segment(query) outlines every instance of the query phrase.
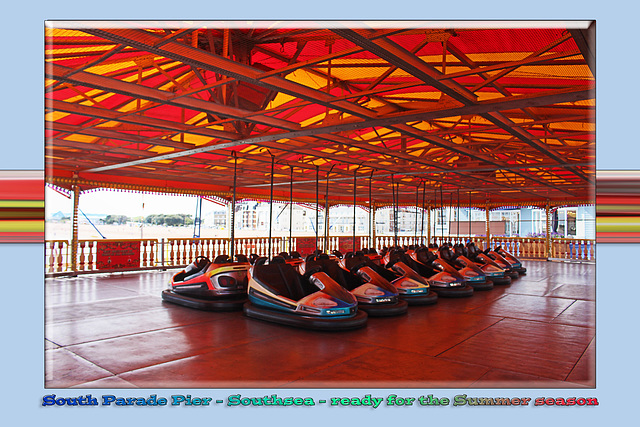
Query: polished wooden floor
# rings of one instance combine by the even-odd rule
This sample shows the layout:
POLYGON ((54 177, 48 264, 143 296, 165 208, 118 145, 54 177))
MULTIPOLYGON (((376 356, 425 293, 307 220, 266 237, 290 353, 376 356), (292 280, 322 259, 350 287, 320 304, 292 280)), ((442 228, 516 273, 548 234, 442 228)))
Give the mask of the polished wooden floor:
POLYGON ((350 388, 356 387, 413 388, 453 387, 458 388, 568 388, 595 387, 595 265, 527 261, 528 273, 507 286, 499 286, 465 299, 440 299, 435 306, 410 307, 408 314, 394 318, 370 318, 365 329, 347 332, 316 332, 300 330, 246 318, 241 312, 225 313, 203 312, 165 303, 160 298, 173 271, 162 271, 46 279, 45 284, 45 387, 52 388, 350 388))

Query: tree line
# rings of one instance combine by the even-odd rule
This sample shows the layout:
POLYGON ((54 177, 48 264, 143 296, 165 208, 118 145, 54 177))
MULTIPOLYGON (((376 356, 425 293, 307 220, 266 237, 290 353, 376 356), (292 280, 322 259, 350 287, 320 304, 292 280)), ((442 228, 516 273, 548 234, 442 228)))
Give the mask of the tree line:
POLYGON ((138 221, 143 220, 145 224, 174 226, 186 226, 193 225, 194 221, 191 215, 185 214, 152 214, 143 218, 141 217, 131 218, 124 215, 108 215, 102 220, 104 224, 116 224, 121 225, 134 220, 138 221))

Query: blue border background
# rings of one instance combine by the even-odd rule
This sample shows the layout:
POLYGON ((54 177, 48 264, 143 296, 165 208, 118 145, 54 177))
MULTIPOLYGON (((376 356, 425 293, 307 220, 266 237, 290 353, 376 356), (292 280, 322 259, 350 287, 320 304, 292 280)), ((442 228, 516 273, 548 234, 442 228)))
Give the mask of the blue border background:
MULTIPOLYGON (((236 393, 254 397, 270 394, 270 390, 46 390, 44 386, 42 260, 44 255, 41 245, 0 245, 0 258, 3 269, 4 301, 0 309, 2 330, 0 409, 4 419, 22 424, 111 426, 116 425, 162 425, 196 423, 207 425, 288 425, 362 424, 392 426, 398 422, 429 424, 452 422, 456 424, 533 426, 578 423, 583 426, 599 425, 606 421, 634 419, 632 397, 638 380, 636 310, 636 284, 619 266, 634 266, 638 245, 599 245, 597 256, 597 388, 581 390, 487 390, 421 389, 273 390, 283 396, 308 396, 323 400, 335 396, 385 396, 391 393, 413 397, 425 394, 450 397, 463 392, 471 396, 554 397, 586 396, 599 398, 600 407, 548 408, 530 407, 486 408, 336 408, 320 406, 313 408, 145 408, 86 407, 80 408, 42 408, 43 395, 54 393, 66 397, 109 394, 127 397, 180 394, 210 396, 221 399, 236 393)), ((637 8, 621 1, 559 1, 539 0, 531 2, 461 0, 436 4, 416 1, 384 1, 262 2, 255 0, 236 2, 230 6, 211 1, 172 2, 164 0, 144 3, 118 0, 92 3, 85 1, 15 2, 5 6, 5 19, 1 28, 2 60, 3 141, 0 169, 43 169, 43 37, 45 20, 120 19, 452 19, 460 20, 597 19, 597 164, 599 169, 637 169, 640 147, 622 125, 634 123, 638 90, 629 77, 638 69, 638 55, 634 54, 637 8)))

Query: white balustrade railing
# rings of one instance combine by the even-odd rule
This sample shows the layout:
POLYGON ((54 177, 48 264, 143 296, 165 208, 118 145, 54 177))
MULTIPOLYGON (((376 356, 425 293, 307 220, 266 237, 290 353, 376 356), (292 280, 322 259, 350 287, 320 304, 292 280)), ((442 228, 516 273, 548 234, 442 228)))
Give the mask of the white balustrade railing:
MULTIPOLYGON (((100 271, 112 271, 132 269, 165 268, 186 266, 197 256, 206 256, 212 260, 218 255, 230 253, 230 238, 171 238, 170 239, 80 240, 76 251, 75 270, 71 259, 72 249, 68 240, 45 240, 45 274, 50 275, 100 271), (110 268, 98 263, 98 245, 102 243, 126 243, 140 250, 126 268, 110 268)), ((546 248, 546 239, 538 237, 505 237, 491 236, 490 247, 502 246, 515 256, 526 259, 557 259, 575 261, 595 261, 595 239, 574 239, 552 238, 550 248, 546 248)), ((377 236, 374 242, 368 236, 356 236, 357 248, 373 248, 377 250, 397 245, 406 246, 428 243, 426 238, 411 236, 377 236)), ((266 256, 269 250, 269 239, 265 237, 258 238, 234 238, 234 253, 238 254, 266 256)), ((271 239, 271 256, 298 249, 298 239, 313 239, 315 244, 315 236, 293 236, 289 248, 289 237, 275 237, 271 239)), ((433 236, 431 242, 439 246, 445 242, 454 244, 474 241, 481 250, 486 246, 486 238, 481 236, 433 236)), ((329 237, 327 248, 329 252, 342 249, 346 251, 352 250, 352 236, 329 237)), ((318 236, 318 247, 321 251, 325 246, 325 236, 318 236)))

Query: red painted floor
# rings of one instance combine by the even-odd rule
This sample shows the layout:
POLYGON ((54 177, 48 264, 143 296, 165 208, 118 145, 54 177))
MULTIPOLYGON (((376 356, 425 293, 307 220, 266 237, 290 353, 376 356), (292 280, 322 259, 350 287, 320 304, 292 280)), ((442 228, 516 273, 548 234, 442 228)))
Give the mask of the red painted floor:
POLYGON ((45 384, 48 388, 82 387, 87 388, 286 388, 353 387, 424 388, 444 387, 469 388, 570 388, 595 386, 595 265, 527 261, 528 272, 508 286, 499 286, 465 299, 440 299, 435 306, 410 307, 408 315, 392 318, 369 318, 367 327, 356 331, 332 333, 306 331, 245 318, 241 312, 227 313, 202 312, 162 302, 161 294, 173 272, 152 272, 46 279, 45 384))

